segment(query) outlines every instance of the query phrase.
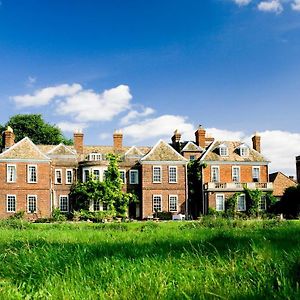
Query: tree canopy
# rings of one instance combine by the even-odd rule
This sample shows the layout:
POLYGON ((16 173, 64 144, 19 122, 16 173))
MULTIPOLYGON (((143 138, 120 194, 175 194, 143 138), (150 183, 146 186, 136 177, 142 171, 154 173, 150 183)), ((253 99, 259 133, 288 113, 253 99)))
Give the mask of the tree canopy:
POLYGON ((290 187, 286 189, 281 199, 277 204, 276 207, 276 212, 285 214, 285 217, 292 218, 298 218, 300 214, 300 185, 295 186, 297 187, 290 187))
POLYGON ((59 128, 44 121, 41 114, 18 114, 11 117, 4 127, 0 126, 1 132, 2 132, 9 126, 13 129, 15 136, 15 143, 27 136, 36 144, 50 144, 55 145, 61 143, 68 145, 72 144, 72 140, 65 137, 64 136, 59 128))

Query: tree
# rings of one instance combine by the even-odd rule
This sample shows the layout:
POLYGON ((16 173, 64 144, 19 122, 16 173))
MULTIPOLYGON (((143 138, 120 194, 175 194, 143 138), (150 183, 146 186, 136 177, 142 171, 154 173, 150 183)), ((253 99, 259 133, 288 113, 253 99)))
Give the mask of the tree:
POLYGON ((15 143, 27 136, 36 144, 46 144, 55 145, 61 143, 68 145, 72 144, 72 140, 65 138, 59 128, 44 121, 41 114, 17 114, 19 115, 12 116, 9 120, 5 125, 4 128, 8 128, 6 127, 9 126, 13 129, 15 136, 15 143))
POLYGON ((297 187, 290 187, 286 189, 280 201, 276 203, 275 211, 278 213, 283 213, 285 217, 290 218, 298 218, 300 214, 300 185, 295 186, 297 187))

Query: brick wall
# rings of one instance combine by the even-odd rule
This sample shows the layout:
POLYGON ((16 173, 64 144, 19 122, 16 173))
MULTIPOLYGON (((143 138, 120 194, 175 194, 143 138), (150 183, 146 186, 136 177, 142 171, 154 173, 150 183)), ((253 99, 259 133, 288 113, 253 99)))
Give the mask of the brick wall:
POLYGON ((296 183, 292 180, 280 173, 276 176, 275 182, 274 180, 273 185, 274 189, 273 194, 276 197, 282 197, 283 194, 286 188, 293 186, 296 186, 296 183))

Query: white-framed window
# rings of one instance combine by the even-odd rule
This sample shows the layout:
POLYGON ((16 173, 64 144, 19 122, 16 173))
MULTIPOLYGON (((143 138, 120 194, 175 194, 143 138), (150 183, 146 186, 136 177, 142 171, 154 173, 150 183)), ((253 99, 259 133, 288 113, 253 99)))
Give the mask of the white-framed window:
POLYGON ((169 183, 177 183, 177 167, 175 166, 169 166, 169 183))
POLYGON ((172 212, 177 212, 178 210, 178 195, 169 195, 169 211, 172 212))
POLYGON ((102 160, 102 155, 99 153, 90 153, 89 156, 89 161, 98 161, 102 160))
POLYGON ((100 170, 98 169, 93 169, 93 179, 99 181, 100 179, 100 170))
POLYGON ((60 169, 55 169, 55 184, 62 184, 62 170, 60 169))
POLYGON ((103 180, 104 182, 106 178, 108 173, 108 170, 104 170, 103 173, 103 180))
POLYGON ((107 211, 108 209, 108 204, 103 202, 102 205, 102 209, 103 211, 107 211))
POLYGON ((15 212, 16 210, 16 195, 7 195, 6 199, 7 201, 7 212, 15 212))
POLYGON ((245 146, 241 146, 240 149, 240 156, 244 157, 248 157, 249 155, 249 149, 245 146))
POLYGON ((59 200, 59 207, 61 212, 68 212, 69 210, 69 197, 66 195, 60 195, 59 200))
POLYGON ((16 165, 10 165, 12 164, 8 165, 7 166, 7 182, 11 183, 16 182, 16 165))
POLYGON ((228 156, 228 147, 225 145, 221 145, 219 148, 220 157, 221 156, 228 156))
POLYGON ((258 166, 253 166, 252 169, 252 177, 254 182, 259 182, 260 180, 260 167, 258 166))
POLYGON ((162 170, 161 166, 153 166, 153 183, 161 183, 162 177, 162 170))
POLYGON ((37 210, 37 195, 28 195, 27 198, 27 209, 28 213, 35 213, 37 210))
POLYGON ((66 169, 66 184, 72 184, 73 182, 73 169, 66 169))
POLYGON ((83 182, 87 182, 89 178, 90 174, 90 170, 88 169, 84 169, 83 172, 83 182))
POLYGON ((120 177, 122 181, 123 184, 127 183, 126 182, 126 172, 127 171, 123 170, 118 171, 120 172, 120 177))
POLYGON ((218 182, 220 181, 219 166, 211 166, 211 181, 214 182, 218 182))
POLYGON ((258 204, 258 206, 259 210, 263 210, 263 211, 267 209, 267 206, 266 195, 262 195, 260 200, 258 204))
POLYGON ((225 198, 224 194, 216 194, 216 211, 224 211, 225 209, 225 198))
POLYGON ((27 182, 30 183, 37 183, 37 165, 28 165, 27 168, 27 182))
POLYGON ((98 200, 94 200, 93 203, 93 211, 100 211, 100 201, 98 200))
POLYGON ((232 169, 232 181, 235 182, 240 182, 240 167, 237 166, 233 166, 232 169))
POLYGON ((237 203, 237 210, 240 211, 246 211, 246 198, 245 194, 241 194, 238 196, 237 203))
POLYGON ((130 184, 138 184, 139 180, 138 179, 138 170, 130 170, 129 173, 130 184))
POLYGON ((160 195, 153 195, 153 212, 161 212, 162 210, 162 196, 160 195))

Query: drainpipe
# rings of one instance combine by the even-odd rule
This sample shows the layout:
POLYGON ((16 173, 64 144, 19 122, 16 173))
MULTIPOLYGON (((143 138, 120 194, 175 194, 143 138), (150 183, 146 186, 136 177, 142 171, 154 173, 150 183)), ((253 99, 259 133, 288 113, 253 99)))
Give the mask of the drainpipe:
POLYGON ((186 200, 186 211, 185 216, 186 214, 186 219, 188 219, 188 208, 189 210, 188 203, 189 199, 188 198, 188 179, 187 168, 187 164, 185 164, 185 184, 186 196, 185 194, 186 200))

